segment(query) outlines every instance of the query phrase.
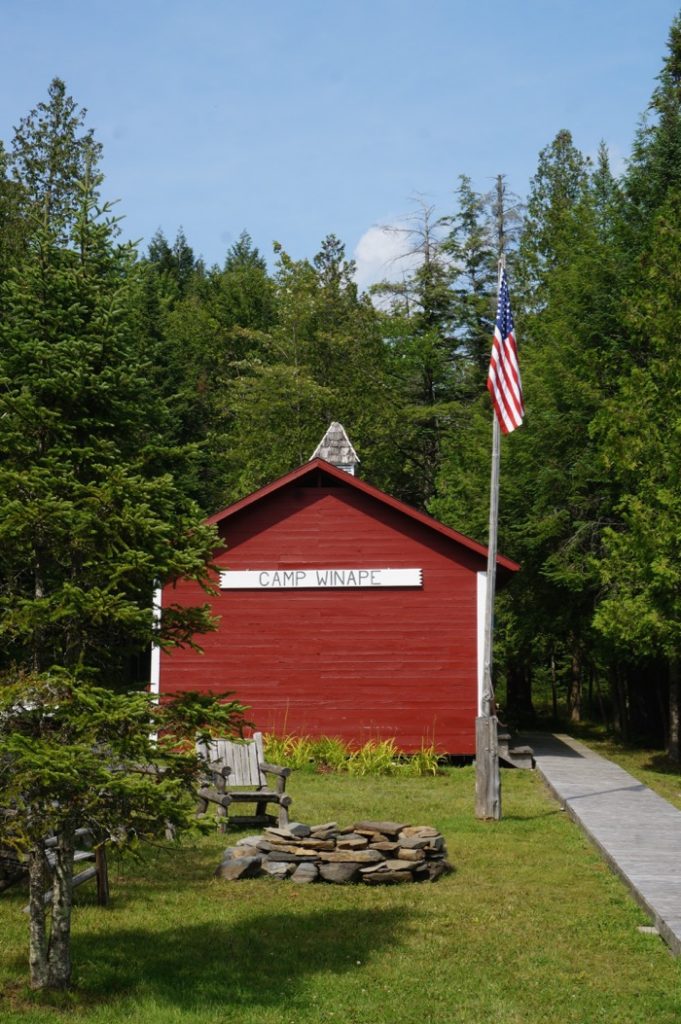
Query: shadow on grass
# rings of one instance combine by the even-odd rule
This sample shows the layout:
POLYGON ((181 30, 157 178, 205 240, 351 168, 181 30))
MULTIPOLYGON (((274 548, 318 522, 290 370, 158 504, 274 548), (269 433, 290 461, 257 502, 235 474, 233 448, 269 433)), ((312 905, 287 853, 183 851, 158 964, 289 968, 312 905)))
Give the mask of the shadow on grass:
POLYGON ((681 766, 677 763, 672 762, 666 753, 662 752, 658 754, 653 754, 643 766, 647 770, 653 771, 660 774, 675 776, 681 780, 681 766))
POLYGON ((258 914, 231 925, 223 922, 179 925, 162 930, 124 929, 74 938, 73 953, 81 995, 86 1002, 94 995, 97 1001, 121 998, 148 999, 188 1010, 219 1006, 290 1006, 298 1000, 303 979, 316 973, 341 974, 358 971, 377 952, 399 944, 401 931, 410 913, 400 908, 360 909, 350 909, 258 914))
POLYGON ((542 819, 555 817, 562 813, 559 807, 555 807, 550 809, 535 813, 510 813, 502 812, 502 820, 510 821, 523 822, 536 821, 542 819))

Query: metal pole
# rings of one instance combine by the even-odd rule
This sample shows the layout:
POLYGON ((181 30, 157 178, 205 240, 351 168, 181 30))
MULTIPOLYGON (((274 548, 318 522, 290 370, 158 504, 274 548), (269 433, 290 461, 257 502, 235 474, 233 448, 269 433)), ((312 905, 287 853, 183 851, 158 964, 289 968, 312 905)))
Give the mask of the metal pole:
MULTIPOLYGON (((498 754, 498 735, 492 675, 494 612, 497 548, 500 454, 500 429, 497 417, 494 411, 491 469, 490 496, 484 637, 483 680, 480 714, 476 720, 476 817, 483 819, 499 820, 501 816, 501 785, 498 754)), ((503 255, 499 262, 498 292, 500 288, 504 262, 503 255)))
POLYGON ((496 572, 499 490, 500 444, 500 429, 498 420, 495 413, 493 421, 490 494, 490 507, 488 537, 487 577, 485 615, 482 706, 481 713, 486 717, 494 714, 494 692, 492 678, 494 617, 494 609, 496 582, 496 572))

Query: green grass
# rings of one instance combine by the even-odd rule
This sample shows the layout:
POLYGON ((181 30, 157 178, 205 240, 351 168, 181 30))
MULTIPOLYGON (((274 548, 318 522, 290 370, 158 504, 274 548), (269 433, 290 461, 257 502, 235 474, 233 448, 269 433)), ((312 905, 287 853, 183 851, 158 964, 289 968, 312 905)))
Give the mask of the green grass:
POLYGON ((74 922, 75 991, 50 1006, 27 991, 25 893, 12 890, 0 899, 1 1024, 34 1024, 70 1018, 90 1024, 370 1024, 550 1024, 676 1024, 681 1016, 681 961, 672 958, 659 938, 637 932, 646 919, 578 830, 557 808, 537 776, 528 772, 503 773, 504 820, 483 824, 472 817, 474 769, 449 769, 435 778, 294 774, 289 783, 296 818, 312 822, 379 817, 436 825, 444 832, 456 873, 436 883, 395 887, 296 886, 267 879, 224 884, 211 877, 227 838, 214 834, 172 852, 153 852, 140 864, 127 860, 112 869, 112 906, 99 910, 87 886, 78 891, 74 922))

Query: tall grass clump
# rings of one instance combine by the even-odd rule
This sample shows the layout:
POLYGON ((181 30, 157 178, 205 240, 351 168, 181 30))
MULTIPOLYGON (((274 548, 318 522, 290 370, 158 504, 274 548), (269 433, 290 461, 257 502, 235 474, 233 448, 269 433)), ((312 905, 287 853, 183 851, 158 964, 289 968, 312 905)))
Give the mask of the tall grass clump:
POLYGON ((313 765, 313 740, 306 736, 297 737, 292 734, 281 736, 269 733, 263 736, 264 749, 266 760, 270 763, 299 770, 313 765))
POLYGON ((382 740, 371 739, 355 749, 338 737, 323 736, 316 738, 304 736, 265 734, 264 739, 266 757, 269 762, 299 770, 304 769, 325 773, 330 772, 345 773, 357 777, 376 775, 391 776, 414 776, 437 775, 439 768, 439 756, 434 746, 423 745, 415 754, 407 755, 400 751, 394 738, 382 740))

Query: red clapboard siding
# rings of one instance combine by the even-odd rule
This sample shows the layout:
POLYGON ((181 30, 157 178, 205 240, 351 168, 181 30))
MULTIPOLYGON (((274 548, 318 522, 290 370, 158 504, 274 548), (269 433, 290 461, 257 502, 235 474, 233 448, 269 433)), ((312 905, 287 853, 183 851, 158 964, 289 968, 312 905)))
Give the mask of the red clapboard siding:
MULTIPOLYGON (((380 494, 324 465, 316 486, 304 486, 309 480, 304 474, 221 517, 213 517, 228 548, 214 559, 218 566, 230 569, 333 568, 422 568, 423 588, 235 590, 223 591, 209 601, 220 620, 218 631, 199 638, 204 654, 182 649, 161 656, 161 693, 193 689, 230 692, 250 707, 249 716, 261 730, 302 735, 334 735, 354 743, 392 737, 407 752, 433 741, 441 752, 473 754, 477 691, 477 572, 485 569, 484 556, 419 520, 380 500, 380 494)), ((205 593, 186 580, 164 590, 163 605, 204 603, 205 593)))

